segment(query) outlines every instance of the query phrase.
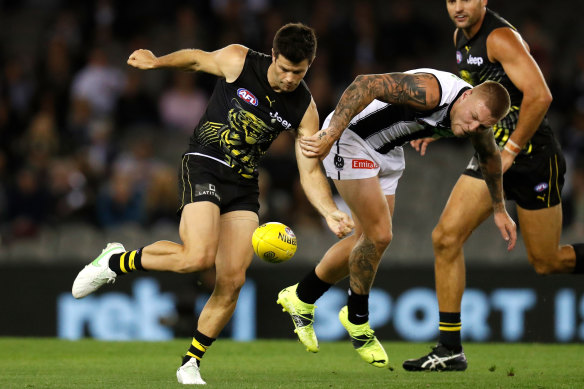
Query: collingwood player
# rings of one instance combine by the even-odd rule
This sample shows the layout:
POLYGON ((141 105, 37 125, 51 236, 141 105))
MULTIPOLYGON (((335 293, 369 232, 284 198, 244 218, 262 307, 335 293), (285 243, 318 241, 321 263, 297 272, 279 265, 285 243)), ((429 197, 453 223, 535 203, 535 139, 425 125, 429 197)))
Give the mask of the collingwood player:
POLYGON ((453 74, 432 69, 416 69, 408 72, 358 76, 345 91, 334 112, 327 117, 322 130, 313 136, 301 140, 302 152, 312 158, 324 158, 325 170, 351 211, 355 222, 355 233, 332 246, 316 267, 297 284, 283 289, 279 294, 277 302, 291 315, 299 338, 308 351, 318 352, 318 342, 314 332, 313 322, 316 300, 335 283, 349 275, 350 286, 346 305, 339 311, 339 319, 351 337, 354 347, 363 360, 377 367, 385 368, 389 366, 387 355, 368 323, 368 297, 382 255, 392 239, 392 216, 394 208, 396 187, 405 167, 402 145, 415 139, 429 137, 469 137, 478 155, 481 169, 488 185, 495 223, 512 250, 516 240, 516 227, 504 206, 500 152, 496 145, 491 127, 497 123, 509 110, 509 97, 505 88, 498 83, 491 81, 473 87, 453 74))

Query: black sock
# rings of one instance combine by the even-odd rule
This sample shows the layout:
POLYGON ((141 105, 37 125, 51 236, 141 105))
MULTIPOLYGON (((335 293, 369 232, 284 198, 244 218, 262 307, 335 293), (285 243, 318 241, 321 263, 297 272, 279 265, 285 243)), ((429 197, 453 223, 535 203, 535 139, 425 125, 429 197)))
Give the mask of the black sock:
POLYGON ((109 260, 109 268, 113 271, 118 275, 120 275, 135 271, 137 270, 146 271, 141 264, 142 250, 144 248, 140 248, 140 249, 112 255, 109 260))
POLYGON ((369 294, 362 295, 356 293, 349 287, 348 296, 348 318, 351 323, 356 324, 363 324, 368 322, 368 302, 369 294))
POLYGON ((310 304, 314 304, 318 298, 320 298, 332 285, 325 282, 320 279, 316 274, 315 269, 312 269, 300 282, 297 288, 296 292, 299 299, 305 303, 310 304))
POLYGON ((461 339, 461 316, 460 312, 439 312, 439 328, 440 332, 439 339, 440 343, 449 349, 458 352, 462 350, 461 339))
POLYGON ((200 365, 201 360, 207 350, 216 339, 215 338, 211 338, 201 333, 197 330, 196 330, 191 344, 186 354, 183 358, 182 366, 192 358, 196 358, 197 365, 200 365))
POLYGON ((574 269, 573 273, 577 274, 581 274, 584 273, 584 244, 574 244, 572 245, 575 251, 576 256, 576 260, 574 269))

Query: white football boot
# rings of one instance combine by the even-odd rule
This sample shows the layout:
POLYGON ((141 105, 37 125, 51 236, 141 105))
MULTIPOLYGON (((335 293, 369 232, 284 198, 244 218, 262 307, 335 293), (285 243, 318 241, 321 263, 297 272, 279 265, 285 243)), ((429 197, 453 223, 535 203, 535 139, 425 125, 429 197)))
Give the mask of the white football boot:
POLYGON ((177 379, 180 384, 197 385, 205 385, 206 383, 201 377, 199 367, 197 363, 195 358, 191 358, 191 359, 179 368, 177 370, 177 379))
POLYGON ((109 268, 109 259, 114 254, 123 253, 126 251, 124 247, 121 243, 109 243, 99 256, 88 265, 85 266, 79 273, 74 281, 72 288, 72 296, 78 299, 82 298, 92 293, 98 289, 103 285, 107 283, 114 283, 117 276, 116 273, 109 268))

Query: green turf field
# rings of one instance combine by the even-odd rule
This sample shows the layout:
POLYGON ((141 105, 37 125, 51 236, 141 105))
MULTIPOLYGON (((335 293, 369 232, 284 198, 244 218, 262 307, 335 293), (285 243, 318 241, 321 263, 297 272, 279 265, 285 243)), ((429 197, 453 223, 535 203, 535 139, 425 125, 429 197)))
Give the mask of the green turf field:
MULTIPOLYGON (((473 388, 584 388, 584 370, 583 365, 584 345, 500 344, 467 344, 465 350, 470 363, 467 372, 447 373, 408 373, 401 368, 401 360, 421 356, 432 345, 415 343, 383 343, 396 370, 392 371, 373 367, 361 361, 348 342, 322 343, 319 354, 308 354, 297 342, 286 340, 267 340, 242 343, 219 339, 207 353, 202 366, 202 375, 210 388, 473 388)), ((184 386, 177 383, 175 373, 182 354, 190 343, 189 339, 166 342, 103 342, 87 340, 73 342, 46 338, 0 338, 0 388, 176 388, 184 386)))

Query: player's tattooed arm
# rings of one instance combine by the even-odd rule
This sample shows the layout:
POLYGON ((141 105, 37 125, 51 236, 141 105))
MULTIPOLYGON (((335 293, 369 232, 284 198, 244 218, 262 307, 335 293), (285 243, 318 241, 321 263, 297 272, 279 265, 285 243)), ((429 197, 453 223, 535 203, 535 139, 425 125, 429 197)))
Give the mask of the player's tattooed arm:
POLYGON ((497 146, 491 129, 488 128, 480 132, 476 133, 470 137, 473 145, 479 156, 479 161, 480 167, 491 197, 493 207, 494 221, 503 238, 507 243, 507 247, 509 251, 515 247, 517 236, 516 224, 509 215, 505 207, 503 188, 503 182, 501 157, 500 152, 497 146))
POLYGON ((489 128, 470 137, 471 141, 479 157, 479 165, 486 183, 489 190, 495 211, 499 210, 500 208, 504 209, 504 202, 502 178, 502 166, 500 152, 495 141, 492 130, 489 128))
POLYGON ((434 108, 439 104, 440 94, 440 88, 437 80, 433 75, 425 73, 414 74, 404 73, 385 73, 387 74, 359 75, 344 92, 336 108, 329 127, 334 132, 342 132, 348 125, 351 119, 360 112, 375 99, 391 104, 406 105, 418 110, 429 110, 434 108))

